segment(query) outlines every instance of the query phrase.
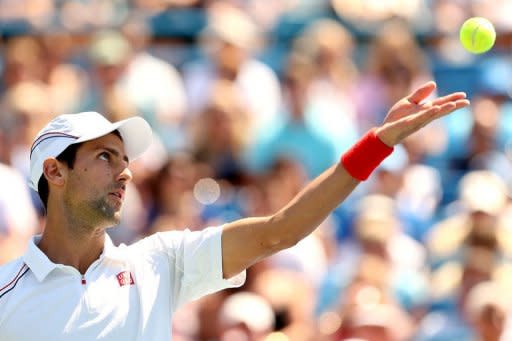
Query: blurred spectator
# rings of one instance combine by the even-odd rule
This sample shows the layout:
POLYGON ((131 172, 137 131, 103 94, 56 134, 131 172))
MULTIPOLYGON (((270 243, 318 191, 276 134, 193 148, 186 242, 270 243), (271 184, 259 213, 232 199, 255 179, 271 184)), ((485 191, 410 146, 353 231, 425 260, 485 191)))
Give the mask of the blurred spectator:
POLYGON ((394 341, 409 340, 412 334, 413 326, 407 315, 402 311, 396 307, 390 304, 378 304, 374 305, 358 305, 348 311, 344 317, 343 323, 339 337, 334 337, 334 340, 358 339, 369 341, 394 341))
POLYGON ((11 158, 10 154, 11 150, 11 141, 8 137, 7 129, 6 125, 4 121, 0 120, 1 124, 0 125, 0 163, 6 164, 10 163, 10 158, 11 158))
POLYGON ((183 138, 182 128, 187 110, 187 100, 184 85, 181 75, 174 66, 154 56, 148 52, 150 40, 150 32, 143 18, 132 17, 122 26, 121 31, 133 48, 133 56, 120 84, 120 89, 134 104, 138 114, 144 116, 156 130, 169 150, 183 149, 185 142, 183 138))
POLYGON ((239 292, 229 296, 223 303, 219 313, 219 322, 221 329, 220 341, 235 341, 242 340, 253 341, 262 340, 274 329, 275 321, 274 312, 268 302, 263 298, 253 293, 247 292, 239 292))
POLYGON ((473 171, 464 176, 460 183, 459 201, 453 204, 451 215, 434 226, 428 236, 426 244, 429 249, 432 265, 437 266, 449 260, 457 260, 466 245, 478 245, 489 249, 498 257, 510 254, 510 250, 502 249, 509 244, 501 241, 497 237, 503 237, 503 234, 498 233, 501 228, 500 220, 505 208, 508 190, 506 185, 500 177, 489 171, 473 171))
MULTIPOLYGON (((489 287, 488 281, 496 282, 492 287, 496 289, 503 286, 508 287, 508 283, 503 281, 504 276, 510 278, 510 269, 498 264, 492 251, 480 246, 468 246, 463 260, 447 263, 433 273, 431 285, 431 312, 423 318, 419 326, 417 339, 423 341, 464 339, 465 340, 479 340, 482 333, 490 333, 486 336, 498 336, 503 330, 503 321, 498 320, 504 313, 502 306, 496 306, 490 293, 485 293, 483 287, 489 287), (496 320, 489 321, 491 317, 496 320)), ((502 294, 503 290, 495 290, 494 294, 498 294, 504 305, 508 305, 510 299, 508 294, 502 294)))
POLYGON ((406 149, 401 145, 395 147, 394 153, 383 162, 377 169, 373 178, 368 181, 368 192, 384 195, 394 199, 398 217, 403 230, 408 235, 419 241, 423 241, 424 235, 428 231, 436 216, 442 194, 441 185, 441 179, 437 170, 429 166, 411 163, 406 149))
POLYGON ((184 76, 191 112, 200 112, 207 102, 212 88, 218 79, 224 79, 234 82, 240 97, 249 113, 249 138, 262 129, 266 129, 272 120, 277 115, 281 99, 280 86, 276 75, 269 67, 254 58, 253 54, 260 45, 263 38, 259 30, 245 13, 235 7, 219 1, 209 9, 209 16, 208 25, 203 34, 203 43, 208 59, 192 63, 184 67, 184 76))
POLYGON ((132 56, 132 46, 118 31, 111 31, 100 31, 92 36, 88 51, 88 55, 92 65, 91 82, 89 92, 89 98, 85 99, 89 102, 85 104, 87 109, 100 108, 98 110, 113 118, 123 118, 135 115, 136 111, 135 105, 130 101, 121 101, 121 91, 119 88, 123 75, 129 64, 130 59, 132 56))
POLYGON ((44 55, 43 59, 45 72, 44 77, 44 82, 48 85, 54 108, 53 115, 66 114, 83 111, 83 98, 87 96, 88 76, 85 69, 78 64, 77 52, 78 50, 76 38, 65 32, 56 32, 41 37, 41 44, 43 49, 44 55))
POLYGON ((124 0, 109 1, 97 0, 88 0, 84 1, 78 0, 69 0, 56 3, 60 4, 58 13, 61 25, 66 30, 74 32, 82 32, 93 29, 115 27, 125 20, 128 15, 130 1, 124 0))
POLYGON ((2 83, 5 90, 23 81, 43 81, 46 70, 45 71, 43 60, 43 50, 35 37, 29 36, 21 36, 19 37, 14 37, 8 41, 5 48, 3 69, 2 76, 2 83))
POLYGON ((201 6, 201 4, 208 1, 197 0, 133 0, 136 7, 145 11, 160 11, 169 8, 181 8, 201 6))
POLYGON ((56 2, 53 0, 4 0, 0 2, 0 21, 11 22, 18 20, 24 20, 32 26, 38 28, 44 28, 51 24, 56 8, 56 2))
POLYGON ((356 107, 353 98, 355 89, 358 82, 359 72, 353 60, 355 49, 353 38, 350 32, 338 22, 328 19, 318 19, 309 24, 294 45, 294 52, 310 60, 314 68, 311 81, 306 92, 306 102, 305 119, 309 125, 334 144, 336 154, 339 155, 347 149, 357 138, 359 125, 356 119, 356 107))
MULTIPOLYGON (((338 156, 334 141, 328 139, 321 130, 315 128, 312 119, 308 119, 309 101, 308 93, 313 78, 314 70, 312 61, 299 55, 292 55, 289 60, 287 73, 284 81, 285 101, 283 111, 265 131, 263 131, 256 137, 248 155, 249 166, 253 171, 260 172, 268 167, 279 158, 287 158, 298 161, 306 170, 308 177, 312 178, 334 163, 338 156), (322 149, 322 153, 317 152, 322 149)), ((317 113, 317 117, 325 113, 317 113)))
POLYGON ((393 20, 383 25, 372 40, 361 82, 356 93, 359 119, 362 124, 363 130, 376 125, 382 121, 390 104, 409 93, 412 88, 428 79, 432 78, 429 71, 425 55, 416 41, 411 29, 403 21, 393 20))
POLYGON ((479 97, 474 100, 472 110, 472 122, 469 133, 466 137, 458 141, 453 141, 460 143, 458 153, 450 158, 451 164, 451 168, 462 174, 470 170, 475 170, 478 165, 475 164, 478 158, 497 150, 497 137, 499 128, 501 111, 499 105, 489 97, 479 97))
MULTIPOLYGON (((488 171, 472 171, 461 179, 459 212, 441 222, 433 228, 428 240, 428 245, 431 256, 431 264, 434 270, 430 287, 431 295, 432 313, 426 316, 420 327, 421 340, 437 340, 441 337, 468 339, 476 334, 471 325, 472 323, 478 333, 484 333, 484 325, 478 326, 477 319, 487 319, 474 309, 475 299, 471 293, 479 284, 488 281, 495 281, 500 285, 508 285, 511 277, 510 262, 508 246, 501 222, 501 216, 507 202, 507 189, 502 179, 488 171), (466 311, 467 307, 473 307, 466 311)), ((486 314, 495 314, 491 310, 486 314)), ((499 324, 493 327, 500 329, 499 324)), ((496 323, 503 323, 497 320, 496 323)))
POLYGON ((255 23, 265 31, 270 31, 278 22, 281 17, 288 11, 294 7, 298 5, 299 1, 290 0, 275 2, 263 0, 249 0, 245 2, 245 9, 248 13, 254 19, 255 23))
POLYGON ((425 264, 426 254, 423 246, 402 232, 396 213, 396 208, 393 199, 380 195, 370 195, 362 199, 359 205, 354 224, 355 230, 355 239, 346 241, 339 245, 336 261, 330 267, 324 278, 318 298, 317 312, 321 313, 333 307, 337 302, 346 300, 350 287, 354 281, 362 281, 377 286, 390 293, 394 301, 410 312, 417 311, 423 308, 427 298, 427 281, 425 264), (379 264, 378 271, 374 268, 370 270, 363 265, 379 264), (367 261, 375 258, 375 262, 367 261))
MULTIPOLYGON (((314 75, 315 79, 314 83, 318 89, 314 89, 313 93, 321 99, 321 89, 327 88, 327 90, 342 95, 337 100, 340 101, 341 111, 346 111, 345 114, 352 118, 355 114, 350 102, 350 96, 358 76, 358 70, 356 65, 353 60, 355 49, 355 44, 354 39, 350 31, 338 22, 332 19, 317 19, 309 24, 302 33, 294 42, 294 52, 309 58, 312 60, 317 69, 314 75)), ((329 93, 324 93, 325 96, 333 96, 330 101, 336 100, 334 94, 329 93)))
POLYGON ((67 113, 80 108, 80 102, 85 90, 85 73, 70 63, 73 42, 69 36, 56 34, 38 39, 29 36, 10 39, 7 45, 5 65, 2 79, 5 90, 2 103, 1 121, 3 126, 7 127, 8 137, 14 140, 9 143, 12 145, 11 162, 25 174, 27 174, 28 160, 26 153, 33 138, 45 122, 55 114, 67 113))
POLYGON ((504 287, 494 282, 482 282, 471 289, 468 295, 466 302, 465 310, 468 318, 474 329, 478 339, 482 340, 495 341, 501 340, 505 330, 505 325, 506 315, 510 308, 510 296, 504 287))
POLYGON ((41 232, 41 228, 42 224, 38 221, 37 216, 31 201, 29 193, 29 189, 23 176, 16 170, 4 164, 0 163, 0 194, 0 264, 3 264, 22 255, 24 252, 28 241, 34 233, 41 232))
POLYGON ((239 185, 244 182, 244 169, 242 157, 247 145, 249 130, 248 122, 249 118, 249 113, 239 97, 235 84, 227 80, 215 81, 210 90, 210 96, 201 112, 195 117, 192 123, 192 141, 191 145, 192 153, 197 161, 212 166, 214 178, 229 180, 239 185))
POLYGON ((221 310, 227 297, 227 292, 219 292, 202 298, 198 301, 197 314, 197 321, 198 319, 196 334, 197 340, 202 341, 219 340, 222 334, 221 317, 221 310))
POLYGON ((428 24, 428 14, 430 13, 427 9, 428 3, 420 0, 404 0, 400 1, 394 0, 385 0, 379 1, 378 5, 370 1, 346 0, 331 0, 331 5, 338 16, 351 24, 356 26, 359 30, 366 31, 373 29, 383 22, 395 18, 399 18, 405 21, 413 28, 424 29, 428 24))
POLYGON ((462 1, 451 1, 437 0, 432 2, 431 8, 434 15, 433 18, 434 22, 433 24, 436 31, 444 34, 445 36, 450 38, 458 32, 459 28, 462 24, 470 15, 470 6, 466 3, 462 1))
POLYGON ((471 1, 471 7, 472 13, 487 18, 492 21, 499 31, 509 31, 512 27, 510 21, 506 17, 505 13, 510 11, 512 5, 509 1, 505 0, 481 0, 477 1, 471 1))
POLYGON ((249 289, 262 297, 269 303, 273 310, 275 319, 274 330, 281 333, 285 340, 304 341, 311 341, 316 340, 318 333, 313 317, 314 291, 309 282, 303 274, 291 271, 280 269, 267 269, 259 273, 256 277, 253 284, 249 289))
POLYGON ((185 154, 177 154, 172 157, 170 157, 163 167, 149 179, 149 184, 151 191, 150 197, 153 202, 147 203, 148 219, 148 233, 164 230, 190 228, 192 229, 198 225, 199 211, 198 205, 194 200, 192 194, 193 187, 199 176, 197 166, 189 155, 185 154))
POLYGON ((171 150, 182 147, 183 141, 182 132, 180 135, 180 126, 183 122, 186 102, 183 85, 179 74, 171 65, 147 53, 144 48, 147 41, 147 28, 137 20, 126 24, 124 31, 129 40, 119 33, 112 31, 99 32, 93 39, 89 52, 95 67, 99 89, 93 89, 93 99, 92 106, 103 105, 112 119, 120 119, 134 115, 141 115, 149 122, 160 137, 167 148, 171 150))
POLYGON ((413 238, 423 243, 425 238, 432 226, 437 220, 442 198, 443 190, 441 180, 441 176, 438 170, 429 166, 415 164, 404 170, 402 185, 396 197, 397 209, 404 225, 404 231, 413 238))
POLYGON ((370 192, 387 196, 391 198, 395 198, 404 184, 404 178, 405 172, 409 164, 409 158, 403 146, 399 145, 390 157, 383 161, 376 170, 376 174, 374 178, 370 180, 370 192))
POLYGON ((20 82, 10 87, 3 97, 2 110, 0 113, 0 120, 6 129, 7 138, 10 140, 9 145, 11 146, 9 164, 21 172, 24 176, 28 178, 29 172, 29 159, 31 143, 33 138, 46 122, 53 117, 53 104, 51 100, 49 88, 44 82, 32 80, 20 82))

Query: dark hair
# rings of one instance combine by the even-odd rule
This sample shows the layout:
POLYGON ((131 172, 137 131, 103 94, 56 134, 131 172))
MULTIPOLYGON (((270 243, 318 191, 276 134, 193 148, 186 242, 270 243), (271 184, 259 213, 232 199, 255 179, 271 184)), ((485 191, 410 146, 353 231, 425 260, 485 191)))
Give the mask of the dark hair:
MULTIPOLYGON (((78 144, 73 144, 69 146, 60 154, 56 158, 59 162, 64 162, 67 164, 68 168, 72 169, 76 158, 76 154, 78 150, 82 143, 76 143, 78 144)), ((38 193, 40 197, 45 209, 47 209, 47 205, 49 193, 49 187, 48 182, 43 173, 38 183, 38 193)))
MULTIPOLYGON (((79 143, 73 144, 69 146, 60 154, 56 158, 59 162, 64 162, 67 164, 68 168, 73 169, 77 151, 83 143, 79 143)), ((48 182, 43 173, 38 183, 38 193, 41 200, 46 211, 47 205, 49 194, 49 187, 48 182)), ((122 137, 118 130, 111 132, 122 140, 122 137)))

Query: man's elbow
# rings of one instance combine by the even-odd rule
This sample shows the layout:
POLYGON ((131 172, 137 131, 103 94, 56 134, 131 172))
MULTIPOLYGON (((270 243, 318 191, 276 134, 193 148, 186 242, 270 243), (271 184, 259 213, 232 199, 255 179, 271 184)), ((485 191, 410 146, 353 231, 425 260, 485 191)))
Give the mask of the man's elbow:
POLYGON ((296 245, 303 237, 297 234, 294 229, 286 225, 285 219, 279 213, 269 218, 269 223, 274 226, 271 233, 268 234, 268 238, 266 242, 266 248, 269 252, 270 255, 278 252, 282 250, 290 248, 296 245))

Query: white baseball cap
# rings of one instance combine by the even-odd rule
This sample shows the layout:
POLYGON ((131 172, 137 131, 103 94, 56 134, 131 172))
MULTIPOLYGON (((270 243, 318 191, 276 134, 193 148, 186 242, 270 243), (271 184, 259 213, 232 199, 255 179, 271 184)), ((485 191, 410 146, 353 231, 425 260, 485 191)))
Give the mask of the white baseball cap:
POLYGON ((75 114, 65 114, 56 117, 47 124, 37 135, 32 144, 30 155, 30 179, 29 183, 30 187, 37 191, 38 183, 43 173, 43 164, 46 159, 59 156, 67 147, 73 144, 80 143, 98 138, 118 130, 123 140, 125 150, 126 154, 130 161, 134 160, 142 154, 150 145, 152 141, 152 130, 148 123, 141 117, 133 117, 113 123, 106 119, 102 114, 95 112, 82 112, 75 114))

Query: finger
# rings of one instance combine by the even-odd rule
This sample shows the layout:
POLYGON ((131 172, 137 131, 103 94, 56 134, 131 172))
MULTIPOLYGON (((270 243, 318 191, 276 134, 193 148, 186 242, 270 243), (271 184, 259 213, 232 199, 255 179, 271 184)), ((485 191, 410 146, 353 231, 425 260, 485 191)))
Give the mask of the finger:
POLYGON ((456 110, 467 106, 470 104, 469 100, 464 99, 460 99, 462 100, 459 100, 447 103, 440 106, 440 110, 438 114, 439 117, 446 115, 456 110))
POLYGON ((436 87, 436 86, 435 82, 431 81, 429 81, 417 89, 407 97, 407 99, 410 103, 417 104, 418 104, 425 99, 433 92, 436 87))
POLYGON ((427 125, 438 118, 443 116, 452 111, 456 108, 455 102, 450 102, 440 106, 432 106, 423 110, 416 114, 410 117, 411 121, 410 121, 412 125, 416 127, 415 130, 417 130, 427 125))
POLYGON ((463 99, 453 101, 440 105, 429 106, 419 112, 405 117, 393 123, 396 127, 401 126, 402 131, 400 140, 408 136, 424 127, 433 121, 446 115, 447 115, 455 110, 469 105, 470 104, 469 100, 463 99))
POLYGON ((432 102, 433 105, 442 105, 449 102, 454 101, 467 98, 466 97, 466 93, 462 92, 456 92, 445 96, 434 99, 432 102))
POLYGON ((396 121, 389 123, 390 127, 398 131, 398 141, 402 141, 406 138, 426 125, 432 120, 435 119, 435 115, 439 112, 440 108, 439 106, 433 106, 435 107, 430 107, 410 115, 401 118, 396 121))
POLYGON ((426 125, 435 119, 442 108, 439 106, 432 106, 419 112, 404 118, 404 122, 415 131, 426 125))
POLYGON ((455 102, 449 102, 439 106, 439 110, 436 114, 437 117, 435 118, 443 116, 455 110, 456 109, 456 105, 455 102))
POLYGON ((454 103, 456 103, 456 109, 458 109, 469 106, 470 105, 470 101, 466 99, 461 99, 463 100, 458 100, 454 103))
POLYGON ((435 117, 431 120, 434 120, 442 117, 447 115, 456 110, 470 105, 470 101, 465 99, 461 99, 456 101, 447 103, 439 107, 439 111, 435 114, 435 117))

